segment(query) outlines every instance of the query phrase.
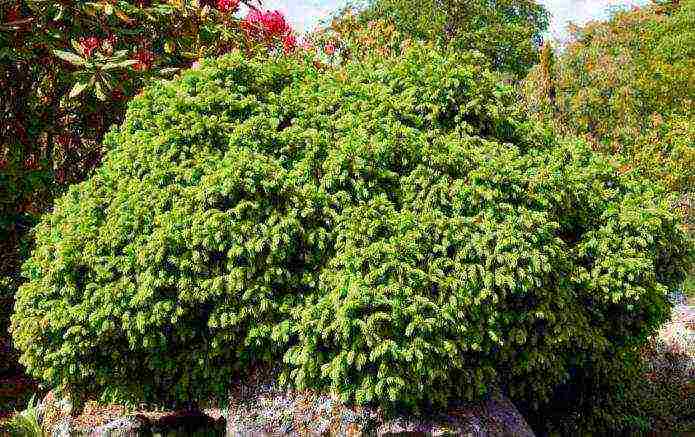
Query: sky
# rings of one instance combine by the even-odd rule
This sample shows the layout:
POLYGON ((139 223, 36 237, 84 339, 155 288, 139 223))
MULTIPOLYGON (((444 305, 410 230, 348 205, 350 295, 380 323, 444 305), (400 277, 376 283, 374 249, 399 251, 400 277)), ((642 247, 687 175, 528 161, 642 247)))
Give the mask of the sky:
MULTIPOLYGON (((538 0, 551 12, 551 24, 549 32, 553 38, 561 40, 566 38, 566 25, 570 20, 576 24, 583 24, 590 20, 604 18, 608 15, 610 8, 630 7, 636 5, 645 4, 648 0, 538 0)), ((327 17, 334 11, 346 5, 347 0, 264 0, 265 6, 272 9, 278 9, 284 13, 297 31, 312 31, 322 19, 327 17)))

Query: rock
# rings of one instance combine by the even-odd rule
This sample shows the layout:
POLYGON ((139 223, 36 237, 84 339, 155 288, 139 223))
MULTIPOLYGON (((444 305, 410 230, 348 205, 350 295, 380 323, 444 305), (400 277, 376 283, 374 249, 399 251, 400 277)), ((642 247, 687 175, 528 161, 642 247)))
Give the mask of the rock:
POLYGON ((119 437, 137 437, 146 426, 147 422, 138 417, 131 416, 116 419, 102 426, 98 427, 93 431, 89 432, 90 436, 94 435, 98 436, 119 437))
POLYGON ((670 302, 676 307, 681 306, 686 304, 687 298, 683 289, 675 288, 668 291, 667 297, 670 302))
POLYGON ((69 415, 70 405, 50 393, 42 404, 44 415, 49 420, 43 423, 54 437, 84 436, 95 437, 127 437, 141 435, 165 435, 169 437, 189 435, 220 435, 237 436, 281 435, 336 435, 345 436, 364 435, 387 436, 440 436, 463 435, 480 437, 495 436, 534 436, 525 420, 510 401, 503 394, 496 393, 484 401, 473 404, 462 404, 443 412, 425 417, 404 416, 387 418, 378 408, 347 407, 329 395, 307 390, 299 391, 280 387, 272 373, 257 373, 250 378, 233 386, 226 421, 219 410, 200 412, 145 412, 135 414, 117 406, 102 406, 89 402, 81 414, 73 417, 69 415))
POLYGON ((249 380, 236 384, 232 391, 227 418, 227 436, 269 435, 339 435, 344 436, 359 435, 396 436, 414 435, 431 436, 464 435, 480 437, 493 436, 534 436, 533 432, 510 400, 498 393, 480 403, 462 405, 443 413, 427 417, 404 417, 387 418, 377 409, 345 406, 328 395, 308 391, 299 391, 281 388, 274 377, 267 374, 254 376, 249 380))
POLYGON ((69 436, 71 428, 71 419, 70 414, 72 411, 72 404, 69 400, 60 398, 54 391, 49 391, 41 401, 37 408, 40 421, 44 429, 49 430, 51 435, 56 436, 69 436))
POLYGON ((51 391, 44 399, 40 405, 40 411, 43 419, 42 425, 52 437, 134 437, 142 435, 165 435, 169 437, 197 435, 221 436, 225 433, 225 418, 211 411, 211 415, 197 411, 163 412, 144 412, 137 414, 128 411, 125 407, 117 405, 100 405, 94 402, 88 402, 79 415, 71 416, 72 404, 68 401, 59 398, 51 391))
POLYGON ((51 437, 71 437, 71 421, 69 417, 60 420, 53 428, 51 432, 51 437))
POLYGON ((670 370, 680 373, 684 381, 695 381, 695 307, 682 304, 674 307, 671 320, 661 328, 652 343, 649 353, 646 357, 650 370, 658 375, 670 370))

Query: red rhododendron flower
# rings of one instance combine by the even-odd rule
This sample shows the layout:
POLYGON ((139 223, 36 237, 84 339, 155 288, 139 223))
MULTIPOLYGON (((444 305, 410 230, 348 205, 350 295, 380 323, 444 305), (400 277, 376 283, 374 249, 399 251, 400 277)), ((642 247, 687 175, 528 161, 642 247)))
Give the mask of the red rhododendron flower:
POLYGON ((272 11, 268 10, 264 12, 256 9, 251 9, 246 18, 242 21, 242 26, 248 33, 257 38, 283 37, 292 32, 284 16, 280 11, 272 11))
POLYGON ((297 45, 297 41, 296 37, 292 34, 291 33, 286 35, 283 39, 283 48, 285 53, 289 53, 291 52, 295 49, 297 45))
POLYGON ((217 9, 222 12, 225 13, 231 13, 236 12, 240 2, 240 0, 217 0, 217 9))
POLYGON ((241 26, 245 29, 247 33, 254 34, 262 31, 263 28, 262 21, 263 12, 256 9, 250 9, 245 19, 242 21, 241 26))
POLYGON ((144 71, 148 70, 152 67, 154 59, 154 54, 147 50, 140 50, 135 53, 135 58, 138 62, 132 66, 136 71, 144 71))
POLYGON ((35 155, 31 154, 26 159, 25 158, 24 165, 26 169, 37 169, 38 167, 38 161, 35 155))
POLYGON ((5 21, 8 22, 13 22, 19 20, 21 17, 21 12, 20 7, 21 6, 17 5, 8 10, 7 13, 5 21))
POLYGON ((100 44, 100 40, 96 37, 92 36, 93 37, 83 38, 80 41, 80 45, 81 49, 86 57, 91 57, 94 51, 98 48, 100 44))
POLYGON ((72 141, 71 135, 67 133, 59 134, 56 138, 56 142, 61 146, 66 147, 70 145, 72 141))
POLYGON ((329 55, 330 55, 334 54, 336 49, 334 44, 330 43, 327 43, 324 47, 324 52, 329 55))
POLYGON ((120 101, 125 99, 126 97, 124 92, 122 88, 116 88, 112 91, 111 96, 111 98, 116 101, 120 101))
POLYGON ((0 169, 4 169, 7 165, 8 164, 8 160, 4 158, 2 159, 0 159, 0 169))
POLYGON ((289 26, 286 22, 284 15, 278 11, 267 11, 263 18, 265 19, 263 21, 266 31, 272 35, 283 35, 290 32, 291 30, 289 26))

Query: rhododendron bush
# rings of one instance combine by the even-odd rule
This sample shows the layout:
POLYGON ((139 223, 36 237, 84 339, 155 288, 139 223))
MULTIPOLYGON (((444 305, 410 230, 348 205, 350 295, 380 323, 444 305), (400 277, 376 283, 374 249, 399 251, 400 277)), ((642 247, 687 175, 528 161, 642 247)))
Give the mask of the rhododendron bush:
POLYGON ((70 183, 81 180, 99 163, 104 151, 101 144, 103 135, 113 124, 121 121, 127 103, 149 80, 169 77, 202 57, 219 55, 234 49, 241 49, 249 56, 259 52, 287 53, 293 50, 295 44, 292 31, 279 12, 260 9, 260 4, 245 2, 249 12, 245 18, 240 17, 240 0, 193 0, 73 1, 1 0, 0 5, 0 280, 0 344, 3 340, 12 294, 17 285, 17 267, 22 256, 22 240, 39 214, 47 209, 55 195, 70 183))

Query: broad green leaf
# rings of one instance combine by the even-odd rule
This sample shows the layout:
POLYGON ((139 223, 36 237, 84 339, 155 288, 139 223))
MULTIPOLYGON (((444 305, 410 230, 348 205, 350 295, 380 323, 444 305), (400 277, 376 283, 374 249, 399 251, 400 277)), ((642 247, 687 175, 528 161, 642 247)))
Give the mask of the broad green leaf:
POLYGON ((76 82, 70 91, 69 96, 70 98, 74 98, 80 95, 83 91, 89 87, 89 83, 87 82, 76 82))
POLYGON ((82 66, 86 65, 86 60, 80 56, 74 53, 65 51, 57 50, 53 50, 54 55, 65 61, 69 62, 74 65, 82 66))

